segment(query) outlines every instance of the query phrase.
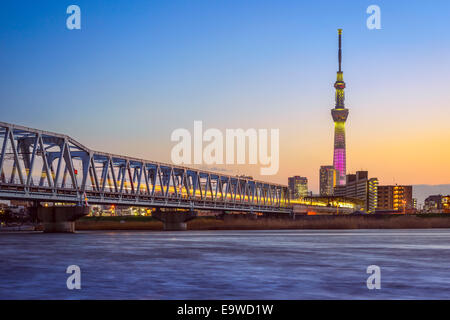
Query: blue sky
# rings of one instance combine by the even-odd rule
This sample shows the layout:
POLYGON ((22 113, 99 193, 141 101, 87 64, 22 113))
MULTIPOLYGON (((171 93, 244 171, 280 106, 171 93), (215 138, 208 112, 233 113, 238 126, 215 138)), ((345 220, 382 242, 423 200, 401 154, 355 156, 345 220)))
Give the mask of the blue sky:
POLYGON ((255 1, 202 1, 20 1, 3 1, 0 17, 0 120, 69 134, 91 148, 163 161, 170 161, 170 133, 178 127, 192 128, 194 120, 203 120, 206 127, 227 128, 280 128, 282 170, 273 181, 286 183, 288 175, 307 175, 315 189, 319 165, 330 164, 332 153, 332 121, 329 111, 334 105, 333 84, 337 67, 337 27, 343 27, 343 60, 344 78, 347 83, 346 102, 349 109, 348 136, 349 170, 365 169, 389 183, 450 183, 450 174, 442 176, 444 153, 431 154, 432 162, 423 165, 413 143, 420 129, 424 145, 432 139, 438 146, 448 140, 450 53, 450 1, 443 1, 255 1), (381 7, 382 30, 366 29, 366 9, 372 3, 381 7), (81 30, 68 30, 66 9, 71 3, 81 7, 81 30), (405 168, 399 158, 409 151, 408 158, 420 159, 405 168), (437 167, 436 172, 419 175, 428 166, 437 167), (404 142, 391 142, 393 136, 404 142), (381 161, 389 161, 389 165, 380 165, 381 161), (368 141, 373 142, 373 149, 368 147, 368 141))

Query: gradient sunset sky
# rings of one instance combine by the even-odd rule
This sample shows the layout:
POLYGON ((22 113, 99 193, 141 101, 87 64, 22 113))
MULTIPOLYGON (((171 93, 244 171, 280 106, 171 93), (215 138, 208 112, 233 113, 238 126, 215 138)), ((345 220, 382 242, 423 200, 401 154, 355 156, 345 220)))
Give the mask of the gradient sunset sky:
POLYGON ((243 166, 227 170, 285 184, 289 175, 308 176, 310 188, 317 193, 319 166, 332 164, 333 126, 330 110, 334 105, 334 84, 337 67, 337 28, 343 28, 343 70, 346 83, 346 107, 351 110, 347 123, 347 171, 368 170, 371 177, 378 177, 381 184, 450 184, 450 1, 282 1, 247 0, 121 1, 2 1, 0 16, 0 120, 69 135, 93 149, 170 163, 171 133, 178 128, 193 129, 193 120, 202 120, 205 128, 280 128, 280 170, 277 176, 258 176, 259 166, 243 166), (66 25, 66 9, 71 3, 81 7, 81 30, 67 30, 66 25), (371 3, 381 7, 381 30, 368 30, 366 9, 371 3))

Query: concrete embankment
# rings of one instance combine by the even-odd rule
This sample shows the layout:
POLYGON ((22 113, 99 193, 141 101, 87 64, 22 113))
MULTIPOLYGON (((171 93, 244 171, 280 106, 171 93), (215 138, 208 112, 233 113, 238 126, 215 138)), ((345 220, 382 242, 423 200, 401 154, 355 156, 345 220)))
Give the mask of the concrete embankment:
MULTIPOLYGON (((198 217, 187 223, 187 230, 265 230, 288 229, 400 229, 433 228, 450 228, 450 214, 446 215, 397 215, 345 216, 297 216, 295 220, 283 218, 269 218, 259 217, 255 219, 246 218, 241 216, 227 216, 222 219, 218 219, 214 217, 198 217)), ((76 222, 76 230, 153 230, 158 231, 163 229, 163 223, 150 217, 133 217, 84 217, 76 222)))

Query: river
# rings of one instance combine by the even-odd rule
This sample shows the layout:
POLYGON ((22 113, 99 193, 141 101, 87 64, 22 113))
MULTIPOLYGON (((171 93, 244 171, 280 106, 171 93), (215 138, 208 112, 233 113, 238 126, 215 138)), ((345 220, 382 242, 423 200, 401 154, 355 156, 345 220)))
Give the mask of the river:
POLYGON ((319 230, 247 231, 124 232, 78 232, 74 234, 45 234, 34 232, 0 233, 0 299, 450 299, 450 229, 427 229, 423 230, 319 230), (69 276, 66 272, 68 265, 78 265, 81 271, 81 290, 69 290, 65 283, 69 276), (371 265, 379 266, 381 271, 381 289, 368 290, 366 283, 368 276, 367 267, 371 265))

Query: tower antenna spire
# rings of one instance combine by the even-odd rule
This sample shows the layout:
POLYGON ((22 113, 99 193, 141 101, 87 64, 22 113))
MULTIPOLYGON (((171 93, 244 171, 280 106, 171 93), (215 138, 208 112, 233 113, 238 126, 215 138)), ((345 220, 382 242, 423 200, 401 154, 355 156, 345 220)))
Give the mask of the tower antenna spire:
POLYGON ((342 54, 341 42, 342 34, 342 29, 338 29, 339 46, 338 56, 339 66, 339 72, 343 72, 341 70, 342 54))

